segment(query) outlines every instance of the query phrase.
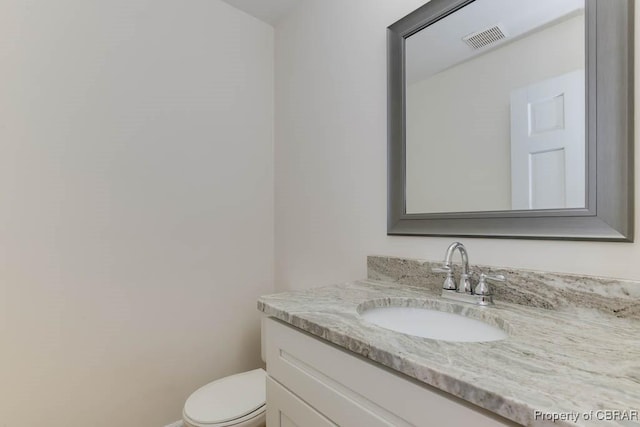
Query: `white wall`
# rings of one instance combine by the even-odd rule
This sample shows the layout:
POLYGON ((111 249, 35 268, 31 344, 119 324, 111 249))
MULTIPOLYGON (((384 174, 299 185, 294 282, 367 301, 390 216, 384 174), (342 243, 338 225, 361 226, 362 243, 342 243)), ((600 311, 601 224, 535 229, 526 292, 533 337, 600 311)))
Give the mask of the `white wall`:
POLYGON ((259 319, 255 304, 257 296, 273 290, 273 29, 217 0, 172 1, 168 0, 0 0, 0 426, 140 426, 159 427, 179 418, 185 397, 203 383, 224 375, 259 366, 259 319))
POLYGON ((584 13, 540 30, 407 86, 406 148, 407 152, 407 213, 511 210, 511 96, 512 91, 553 77, 584 68, 585 61, 584 48, 585 33, 584 13), (447 184, 442 184, 445 175, 447 184))
MULTIPOLYGON (((366 256, 372 254, 392 255, 439 260, 453 238, 388 237, 386 230, 386 27, 422 4, 423 0, 404 0, 373 2, 366 0, 307 0, 276 27, 276 286, 281 289, 311 287, 361 278, 366 275, 366 256)), ((461 239, 469 249, 471 262, 484 264, 640 279, 640 244, 486 239, 461 239)), ((635 178, 640 190, 640 172, 635 178)), ((636 10, 636 24, 640 13, 636 10)))

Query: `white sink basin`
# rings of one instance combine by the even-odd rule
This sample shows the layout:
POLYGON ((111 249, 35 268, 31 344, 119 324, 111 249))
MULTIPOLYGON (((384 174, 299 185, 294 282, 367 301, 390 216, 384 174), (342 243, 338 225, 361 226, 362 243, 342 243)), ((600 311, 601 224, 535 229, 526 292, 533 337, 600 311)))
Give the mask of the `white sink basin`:
POLYGON ((503 340, 508 337, 506 332, 495 326, 457 314, 423 308, 403 307, 383 307, 366 310, 360 316, 367 321, 387 329, 410 335, 444 341, 461 342, 482 342, 503 340))

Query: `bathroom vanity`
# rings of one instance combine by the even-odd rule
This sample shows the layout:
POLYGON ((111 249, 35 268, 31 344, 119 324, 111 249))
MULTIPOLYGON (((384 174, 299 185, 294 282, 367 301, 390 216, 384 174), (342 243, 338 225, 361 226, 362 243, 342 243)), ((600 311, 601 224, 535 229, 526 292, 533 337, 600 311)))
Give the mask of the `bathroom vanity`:
POLYGON ((517 425, 453 397, 389 371, 273 319, 268 319, 264 322, 269 376, 267 381, 268 411, 268 426, 372 426, 454 425, 493 426, 517 425))
MULTIPOLYGON (((340 285, 262 297, 257 305, 266 316, 263 327, 268 377, 267 386, 268 426, 494 426, 517 425, 540 426, 640 426, 636 415, 640 407, 640 343, 638 337, 640 322, 634 312, 627 318, 618 318, 600 310, 580 306, 579 301, 588 293, 620 303, 629 283, 608 283, 606 293, 589 280, 569 277, 562 283, 551 273, 546 296, 542 286, 539 300, 529 299, 529 306, 498 300, 490 308, 442 300, 437 291, 440 284, 431 277, 424 277, 425 283, 408 286, 395 279, 411 275, 401 274, 394 278, 392 268, 382 280, 365 280, 340 285), (498 327, 509 335, 506 339, 487 342, 455 342, 422 338, 385 329, 365 320, 362 314, 374 307, 405 306, 455 313, 498 327), (562 300, 560 294, 578 303, 573 306, 562 300), (539 308, 554 301, 558 307, 539 308), (566 419, 549 420, 555 414, 566 419), (551 287, 560 292, 554 298, 551 287), (623 420, 611 420, 615 413, 623 420)), ((512 288, 527 278, 534 282, 541 273, 515 272, 512 288)), ((413 267, 429 269, 428 264, 415 261, 413 267)), ((370 269, 369 278, 381 276, 370 269)), ((407 262, 398 260, 396 264, 411 267, 407 262)))
POLYGON ((266 357, 269 375, 267 381, 267 422, 269 426, 299 427, 342 426, 392 426, 449 425, 456 426, 469 425, 481 427, 512 426, 517 424, 442 392, 435 388, 419 383, 352 354, 269 317, 263 324, 266 343, 266 357))

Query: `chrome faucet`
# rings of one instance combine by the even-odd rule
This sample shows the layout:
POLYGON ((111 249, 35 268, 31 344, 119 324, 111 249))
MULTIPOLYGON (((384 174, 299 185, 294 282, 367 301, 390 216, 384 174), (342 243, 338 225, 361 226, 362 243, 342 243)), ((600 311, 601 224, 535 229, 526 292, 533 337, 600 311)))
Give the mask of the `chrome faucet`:
POLYGON ((459 282, 457 288, 457 293, 468 293, 472 292, 472 288, 469 276, 472 273, 469 269, 468 254, 464 245, 459 242, 453 242, 448 248, 445 255, 444 265, 451 268, 452 260, 454 254, 456 250, 459 250, 462 260, 462 270, 459 282))
POLYGON ((484 306, 493 304, 493 295, 487 281, 498 281, 503 282, 507 279, 502 275, 493 275, 481 274, 479 282, 475 288, 472 286, 470 277, 472 273, 469 267, 468 256, 467 250, 461 242, 453 242, 447 249, 442 267, 433 268, 432 271, 437 272, 446 273, 447 275, 444 281, 442 297, 456 300, 457 301, 473 303, 484 306), (456 250, 460 251, 462 262, 462 269, 459 282, 456 284, 453 274, 452 261, 453 256, 456 250))

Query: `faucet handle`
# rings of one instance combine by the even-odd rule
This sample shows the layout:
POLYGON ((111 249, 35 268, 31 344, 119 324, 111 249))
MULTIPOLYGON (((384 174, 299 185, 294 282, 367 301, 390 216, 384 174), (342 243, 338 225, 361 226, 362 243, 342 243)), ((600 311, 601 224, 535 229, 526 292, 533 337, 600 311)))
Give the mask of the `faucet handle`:
POLYGON ((493 294, 489 286, 486 282, 487 280, 491 281, 504 282, 506 281, 506 277, 500 274, 496 275, 488 275, 484 273, 480 275, 480 279, 474 290, 474 294, 484 296, 488 296, 493 294))
POLYGON ((456 290, 456 284, 453 278, 453 269, 448 265, 445 264, 441 267, 432 267, 430 271, 437 273, 446 273, 447 275, 443 283, 443 289, 448 290, 456 290))

